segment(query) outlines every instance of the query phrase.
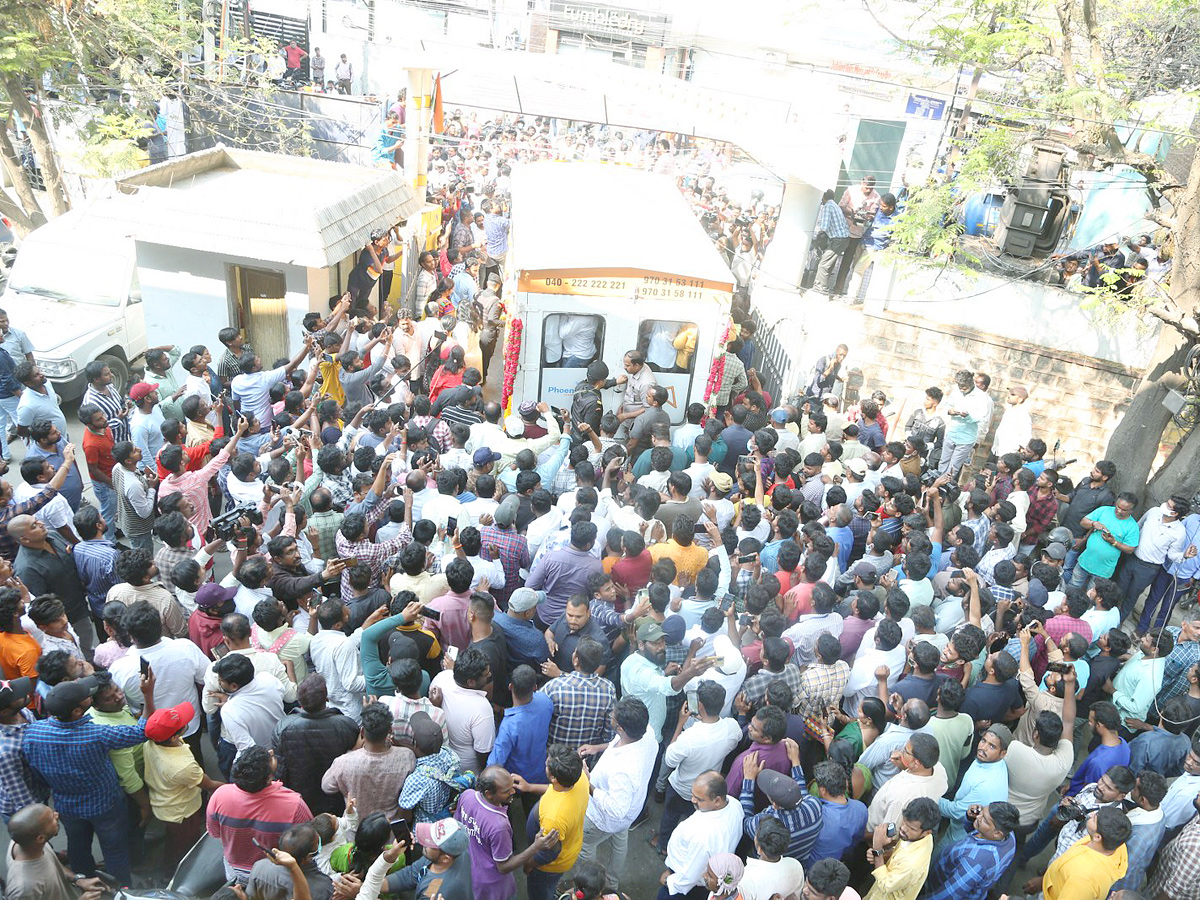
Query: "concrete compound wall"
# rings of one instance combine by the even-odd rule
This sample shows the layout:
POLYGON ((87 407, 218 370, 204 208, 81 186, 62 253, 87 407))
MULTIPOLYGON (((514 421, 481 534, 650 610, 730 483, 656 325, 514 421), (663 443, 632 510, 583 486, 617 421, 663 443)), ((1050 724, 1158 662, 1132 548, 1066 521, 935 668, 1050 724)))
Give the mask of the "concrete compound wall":
MULTIPOLYGON (((889 396, 889 406, 903 423, 923 402, 925 388, 936 384, 947 394, 953 387, 953 372, 964 368, 988 373, 992 378, 991 395, 996 404, 995 418, 981 449, 990 448, 991 434, 1002 413, 1010 385, 1027 387, 1035 436, 1043 438, 1051 450, 1060 441, 1059 457, 1081 460, 1066 471, 1076 478, 1092 460, 1101 458, 1111 432, 1131 398, 1142 370, 1123 361, 1103 359, 1049 345, 1054 339, 1049 332, 1043 344, 897 311, 880 302, 857 308, 813 294, 757 290, 754 296, 754 312, 760 323, 757 364, 768 388, 785 398, 805 386, 815 360, 844 342, 849 348, 846 399, 851 403, 879 388, 889 396)), ((1028 314, 1020 295, 994 299, 994 321, 1001 327, 1028 314)), ((1110 347, 1120 342, 1100 341, 1110 347)))

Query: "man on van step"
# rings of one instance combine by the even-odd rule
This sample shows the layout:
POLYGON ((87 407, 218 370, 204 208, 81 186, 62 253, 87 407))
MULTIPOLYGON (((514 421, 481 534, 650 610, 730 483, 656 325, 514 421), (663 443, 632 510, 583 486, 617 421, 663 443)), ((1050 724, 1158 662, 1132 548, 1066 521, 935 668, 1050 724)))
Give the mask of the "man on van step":
POLYGON ((589 425, 592 433, 599 434, 603 408, 601 391, 626 382, 628 377, 624 374, 615 379, 609 377, 609 367, 602 361, 596 360, 587 365, 586 378, 575 386, 570 412, 570 433, 573 443, 582 443, 588 438, 578 429, 581 423, 589 425))

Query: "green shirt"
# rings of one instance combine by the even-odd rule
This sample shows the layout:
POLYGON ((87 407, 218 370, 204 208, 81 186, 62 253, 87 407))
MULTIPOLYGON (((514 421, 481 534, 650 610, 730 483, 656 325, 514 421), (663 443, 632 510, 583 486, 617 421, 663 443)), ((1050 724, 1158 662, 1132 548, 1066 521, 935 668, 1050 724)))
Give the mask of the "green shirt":
POLYGON ((672 679, 666 676, 661 668, 639 652, 631 654, 621 665, 621 682, 624 694, 638 698, 646 705, 649 715, 649 726, 654 731, 657 740, 662 741, 662 730, 666 715, 666 698, 680 692, 672 686, 672 679))
POLYGON ((959 769, 963 760, 970 752, 974 727, 973 719, 965 713, 959 713, 953 718, 940 718, 935 715, 929 721, 929 729, 938 742, 940 750, 939 761, 946 772, 948 783, 952 785, 956 783, 959 769))
MULTIPOLYGON (((1099 530, 1093 530, 1077 563, 1093 576, 1107 578, 1111 577, 1122 554, 1118 548, 1104 540, 1103 536, 1099 530)), ((1137 520, 1131 515, 1124 519, 1117 519, 1115 506, 1104 506, 1086 516, 1091 522, 1106 525, 1116 542, 1137 547, 1140 531, 1137 520)))
MULTIPOLYGON (((144 787, 144 769, 143 746, 139 744, 134 746, 109 751, 109 756, 116 770, 120 784, 126 794, 136 793, 144 787)), ((96 723, 108 726, 136 726, 139 722, 126 707, 111 713, 102 712, 92 706, 87 713, 96 723)))

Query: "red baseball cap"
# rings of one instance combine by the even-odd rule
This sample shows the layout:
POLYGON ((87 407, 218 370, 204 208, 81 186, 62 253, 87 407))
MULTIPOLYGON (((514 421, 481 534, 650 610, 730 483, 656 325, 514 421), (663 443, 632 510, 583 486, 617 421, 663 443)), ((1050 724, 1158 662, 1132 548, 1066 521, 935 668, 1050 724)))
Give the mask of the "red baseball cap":
POLYGON ((178 733, 190 723, 195 714, 195 710, 191 703, 185 701, 173 707, 156 710, 148 719, 145 726, 145 734, 148 739, 157 742, 166 741, 178 733))

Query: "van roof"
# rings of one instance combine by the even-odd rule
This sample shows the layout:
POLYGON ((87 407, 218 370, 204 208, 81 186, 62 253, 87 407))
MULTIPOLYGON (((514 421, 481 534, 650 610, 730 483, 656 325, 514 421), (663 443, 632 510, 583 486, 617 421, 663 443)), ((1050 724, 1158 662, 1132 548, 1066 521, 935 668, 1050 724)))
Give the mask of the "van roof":
POLYGON ((614 164, 542 161, 515 166, 512 175, 512 224, 517 261, 523 271, 569 271, 660 275, 701 279, 732 291, 734 278, 671 178, 614 164))

